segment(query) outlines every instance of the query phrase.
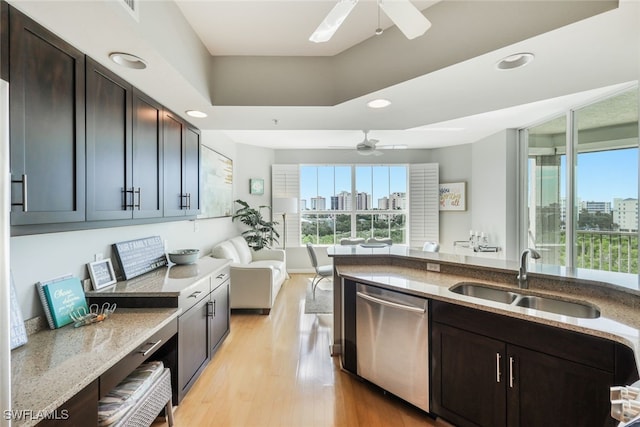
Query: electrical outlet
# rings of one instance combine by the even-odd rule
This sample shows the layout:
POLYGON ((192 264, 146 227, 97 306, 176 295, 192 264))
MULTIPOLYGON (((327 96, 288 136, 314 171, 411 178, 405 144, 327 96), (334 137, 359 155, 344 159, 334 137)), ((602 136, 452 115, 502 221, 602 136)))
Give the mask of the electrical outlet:
POLYGON ((99 261, 103 259, 103 253, 95 253, 94 256, 94 261, 99 261))
POLYGON ((440 264, 432 263, 427 263, 427 271, 438 272, 440 272, 440 264))
POLYGON ((199 222, 195 220, 193 222, 193 230, 194 232, 198 232, 200 227, 199 226, 199 222))

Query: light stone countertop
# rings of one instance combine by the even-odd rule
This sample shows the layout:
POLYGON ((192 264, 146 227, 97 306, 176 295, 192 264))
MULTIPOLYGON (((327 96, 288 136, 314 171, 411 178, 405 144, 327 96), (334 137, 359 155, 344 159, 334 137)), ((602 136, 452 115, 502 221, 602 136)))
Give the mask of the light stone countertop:
POLYGON ((126 281, 119 281, 114 285, 98 291, 86 291, 87 296, 132 296, 138 297, 169 296, 178 296, 200 280, 231 264, 230 260, 213 258, 206 256, 199 259, 194 264, 186 265, 179 265, 171 264, 167 267, 163 267, 126 281))
POLYGON ((640 312, 637 308, 640 303, 640 297, 609 289, 605 292, 595 290, 591 287, 557 282, 557 288, 552 290, 535 288, 524 290, 518 289, 516 285, 508 285, 490 280, 478 279, 460 275, 439 273, 401 266, 388 265, 380 266, 368 265, 337 265, 336 270, 341 277, 390 289, 486 311, 562 328, 608 339, 626 345, 634 351, 637 365, 640 369, 640 312), (600 318, 591 319, 578 318, 556 314, 458 294, 448 290, 455 284, 469 281, 483 283, 490 286, 528 295, 550 295, 564 300, 586 302, 597 306, 601 312, 600 318))
MULTIPOLYGON (((77 328, 71 324, 56 330, 45 330, 29 336, 28 343, 11 351, 12 383, 12 411, 30 411, 34 416, 52 412, 142 344, 150 337, 179 316, 181 310, 173 308, 143 309, 129 309, 119 308, 103 322, 77 328)), ((13 426, 31 426, 41 420, 33 419, 13 420, 13 426)))

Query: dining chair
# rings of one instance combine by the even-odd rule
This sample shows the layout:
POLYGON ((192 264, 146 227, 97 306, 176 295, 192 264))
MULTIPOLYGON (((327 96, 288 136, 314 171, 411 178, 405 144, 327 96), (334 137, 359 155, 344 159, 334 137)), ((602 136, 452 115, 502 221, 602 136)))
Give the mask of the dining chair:
POLYGON ((315 275, 311 283, 313 299, 315 300, 315 291, 320 281, 325 278, 332 277, 333 275, 333 265, 329 264, 325 265, 318 265, 317 256, 313 247, 311 243, 307 243, 306 245, 310 260, 313 267, 315 271, 315 275))
POLYGON ((365 239, 363 238, 344 238, 339 241, 340 245, 359 245, 357 244, 365 243, 365 239))
POLYGON ((379 243, 383 244, 392 245, 393 243, 392 239, 390 238, 379 238, 371 237, 373 238, 368 238, 366 241, 366 243, 379 243))
POLYGON ((435 242, 425 242, 425 243, 423 246, 423 251, 428 252, 439 252, 439 244, 435 242))

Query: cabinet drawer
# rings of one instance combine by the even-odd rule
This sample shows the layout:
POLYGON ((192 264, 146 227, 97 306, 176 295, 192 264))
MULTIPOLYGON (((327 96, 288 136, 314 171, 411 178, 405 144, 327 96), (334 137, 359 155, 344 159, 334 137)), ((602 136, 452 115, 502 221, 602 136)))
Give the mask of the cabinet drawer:
POLYGON ((185 312, 192 307, 197 303, 203 298, 207 296, 211 292, 210 285, 211 281, 209 276, 202 279, 182 292, 179 297, 179 307, 183 309, 183 312, 185 312))
POLYGON ((614 343, 605 339, 592 336, 551 326, 475 309, 437 301, 432 302, 432 321, 441 323, 520 346, 611 372, 615 370, 615 347, 614 343))
POLYGON ((222 284, 229 279, 230 275, 230 271, 229 267, 225 267, 217 272, 212 278, 211 289, 212 291, 216 289, 222 284))
POLYGON ((178 320, 174 319, 160 330, 153 335, 137 348, 122 359, 105 373, 100 376, 99 393, 99 398, 102 398, 137 367, 148 359, 177 333, 178 324, 178 320))

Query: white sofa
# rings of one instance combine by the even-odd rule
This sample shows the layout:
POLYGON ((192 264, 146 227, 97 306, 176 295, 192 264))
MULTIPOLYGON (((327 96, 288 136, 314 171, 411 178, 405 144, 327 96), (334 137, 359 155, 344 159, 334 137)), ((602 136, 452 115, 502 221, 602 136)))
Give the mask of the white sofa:
POLYGON ((264 249, 256 251, 250 248, 242 236, 238 236, 222 242, 214 246, 211 256, 215 258, 228 259, 233 260, 230 269, 230 305, 232 309, 260 309, 265 314, 269 314, 280 288, 287 277, 285 251, 276 249, 264 249))

